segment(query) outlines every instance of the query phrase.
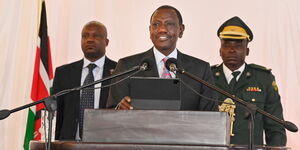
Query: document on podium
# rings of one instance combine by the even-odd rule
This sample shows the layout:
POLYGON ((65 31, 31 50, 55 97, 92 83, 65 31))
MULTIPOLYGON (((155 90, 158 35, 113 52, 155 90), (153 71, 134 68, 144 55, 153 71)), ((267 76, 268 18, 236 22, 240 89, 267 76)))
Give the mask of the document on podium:
POLYGON ((146 77, 133 77, 131 78, 130 79, 130 95, 129 95, 132 99, 131 105, 136 109, 145 110, 180 110, 181 102, 181 86, 180 82, 178 78, 168 78, 146 77))

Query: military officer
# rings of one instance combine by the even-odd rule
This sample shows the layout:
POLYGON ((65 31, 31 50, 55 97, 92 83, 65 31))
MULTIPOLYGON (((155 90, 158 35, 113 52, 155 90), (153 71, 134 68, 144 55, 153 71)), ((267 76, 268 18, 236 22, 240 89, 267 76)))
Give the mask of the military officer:
MULTIPOLYGON (((283 110, 274 76, 272 74, 270 69, 266 69, 265 67, 254 64, 248 64, 245 62, 245 58, 249 53, 248 43, 252 41, 253 37, 252 31, 250 29, 239 17, 233 17, 222 24, 218 29, 217 34, 220 39, 221 44, 220 51, 220 55, 223 61, 220 65, 215 65, 211 67, 212 69, 216 85, 217 86, 242 99, 250 103, 254 104, 261 109, 283 120, 283 110)), ((257 113, 255 114, 254 135, 254 145, 264 145, 263 138, 263 131, 265 134, 265 144, 271 146, 286 146, 286 136, 285 129, 277 123, 257 113)), ((237 105, 233 107, 234 115, 230 115, 234 120, 230 143, 233 144, 237 144, 244 145, 248 144, 248 121, 244 118, 245 114, 245 109, 237 105)), ((228 98, 223 95, 219 94, 219 100, 228 100, 228 98)), ((223 106, 218 109, 224 109, 223 106)))

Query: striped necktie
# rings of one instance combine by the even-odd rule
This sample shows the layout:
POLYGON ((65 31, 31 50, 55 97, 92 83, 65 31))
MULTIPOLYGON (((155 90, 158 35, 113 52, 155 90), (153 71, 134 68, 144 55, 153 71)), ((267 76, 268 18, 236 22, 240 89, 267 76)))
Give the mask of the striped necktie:
POLYGON ((168 58, 166 57, 161 60, 164 62, 163 70, 161 76, 163 78, 172 78, 171 74, 167 68, 166 68, 165 64, 168 58))

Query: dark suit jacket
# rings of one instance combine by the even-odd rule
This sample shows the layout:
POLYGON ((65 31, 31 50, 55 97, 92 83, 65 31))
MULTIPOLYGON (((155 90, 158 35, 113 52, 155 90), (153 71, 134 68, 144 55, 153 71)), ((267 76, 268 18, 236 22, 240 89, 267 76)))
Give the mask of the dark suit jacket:
MULTIPOLYGON (((159 77, 154 54, 152 49, 148 50, 148 51, 121 59, 119 61, 116 68, 115 73, 118 73, 129 69, 140 64, 142 60, 147 58, 151 60, 152 64, 150 64, 150 70, 148 71, 141 72, 135 75, 139 77, 159 77)), ((195 75, 200 78, 213 84, 214 83, 213 78, 210 67, 208 63, 201 60, 184 54, 178 51, 177 62, 178 60, 178 66, 195 75)), ((217 103, 207 100, 199 96, 189 89, 182 83, 182 92, 181 99, 182 101, 181 106, 181 110, 217 110, 217 103)), ((109 107, 113 107, 117 105, 124 96, 129 96, 129 80, 126 80, 116 85, 111 87, 107 105, 109 107)), ((217 94, 213 91, 209 89, 205 86, 187 77, 188 76, 178 74, 179 77, 196 91, 205 96, 215 99, 217 94)), ((115 82, 126 76, 124 76, 111 81, 115 82)))
MULTIPOLYGON (((61 96, 57 98, 57 117, 56 124, 55 139, 60 140, 75 140, 79 115, 80 91, 75 91, 68 94, 61 96)), ((65 65, 56 68, 55 75, 53 83, 53 94, 63 90, 81 86, 81 78, 83 62, 83 59, 78 61, 65 65)), ((105 60, 103 72, 103 78, 111 75, 112 69, 114 69, 117 63, 113 61, 106 57, 105 60)), ((108 96, 109 88, 102 88, 101 90, 99 108, 105 108, 108 96)), ((102 86, 110 84, 110 80, 102 83, 102 86)))
MULTIPOLYGON (((241 75, 232 94, 233 94, 249 103, 254 104, 261 109, 283 120, 283 112, 281 103, 274 77, 270 71, 261 66, 255 65, 253 64, 247 65, 247 63, 245 69, 241 75)), ((254 127, 254 141, 253 141, 255 145, 263 145, 263 131, 265 131, 265 137, 267 145, 276 146, 285 146, 286 142, 286 135, 284 127, 262 115, 257 113, 255 116, 254 127)), ((248 145, 248 121, 244 119, 245 112, 244 108, 237 105, 235 112, 236 113, 233 132, 235 135, 231 137, 231 143, 233 144, 248 145)), ((230 92, 228 84, 223 71, 222 64, 217 66, 213 66, 212 69, 214 75, 216 86, 230 92)), ((226 98, 224 95, 219 94, 219 100, 222 101, 226 98)))

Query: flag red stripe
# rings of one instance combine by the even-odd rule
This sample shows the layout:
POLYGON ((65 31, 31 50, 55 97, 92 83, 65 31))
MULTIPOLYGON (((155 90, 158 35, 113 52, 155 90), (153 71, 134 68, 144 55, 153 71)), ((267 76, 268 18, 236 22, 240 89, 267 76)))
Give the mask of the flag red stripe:
POLYGON ((34 72, 32 84, 31 97, 33 101, 36 101, 44 98, 48 96, 49 96, 49 91, 48 89, 45 85, 41 77, 40 72, 40 48, 37 47, 36 52, 36 57, 35 61, 34 72))
POLYGON ((41 118, 40 118, 35 121, 34 132, 34 140, 41 140, 41 134, 40 130, 41 124, 41 118))

